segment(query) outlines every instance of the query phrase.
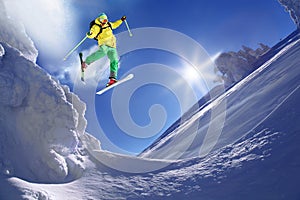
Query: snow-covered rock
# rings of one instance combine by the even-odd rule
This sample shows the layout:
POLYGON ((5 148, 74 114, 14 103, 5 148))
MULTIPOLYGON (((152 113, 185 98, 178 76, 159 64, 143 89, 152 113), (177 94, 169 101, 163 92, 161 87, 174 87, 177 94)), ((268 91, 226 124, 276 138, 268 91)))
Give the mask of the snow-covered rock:
POLYGON ((28 59, 29 59, 34 62, 35 62, 37 58, 38 52, 34 45, 33 41, 30 39, 26 33, 24 26, 17 21, 9 17, 5 9, 5 6, 2 0, 0 0, 0 42, 4 42, 17 49, 28 59))
POLYGON ((22 56, 18 50, 5 43, 0 43, 3 54, 0 64, 0 125, 1 129, 0 136, 0 156, 1 170, 6 174, 10 174, 28 180, 39 182, 64 182, 78 177, 82 171, 82 160, 79 150, 80 143, 79 137, 85 133, 86 121, 84 118, 85 108, 85 104, 78 99, 78 97, 71 93, 67 87, 63 87, 55 80, 54 80, 36 64, 22 56))
POLYGON ((270 48, 264 44, 260 44, 260 48, 258 48, 255 50, 245 46, 243 46, 241 51, 235 52, 227 52, 220 54, 220 56, 216 59, 215 63, 217 67, 217 70, 221 71, 222 77, 220 77, 224 80, 225 86, 229 86, 239 81, 246 76, 251 72, 256 69, 255 63, 260 57, 262 55, 267 52, 270 48))
POLYGON ((299 30, 300 28, 300 1, 298 0, 278 0, 285 8, 287 12, 289 12, 291 17, 297 26, 299 30))

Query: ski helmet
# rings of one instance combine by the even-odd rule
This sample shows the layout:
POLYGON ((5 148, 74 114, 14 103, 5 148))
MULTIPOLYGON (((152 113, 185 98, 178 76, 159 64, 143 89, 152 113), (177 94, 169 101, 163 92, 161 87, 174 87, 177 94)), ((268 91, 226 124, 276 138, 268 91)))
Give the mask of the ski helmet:
POLYGON ((108 19, 108 18, 106 14, 105 13, 101 13, 101 15, 100 13, 98 17, 101 22, 104 21, 106 21, 107 23, 108 19))

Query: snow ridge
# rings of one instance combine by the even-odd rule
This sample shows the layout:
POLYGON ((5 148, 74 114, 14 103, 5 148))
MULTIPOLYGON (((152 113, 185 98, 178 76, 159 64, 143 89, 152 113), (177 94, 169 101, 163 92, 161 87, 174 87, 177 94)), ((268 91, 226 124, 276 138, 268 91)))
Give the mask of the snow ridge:
POLYGON ((83 159, 80 154, 80 147, 79 136, 84 134, 86 125, 86 120, 84 119, 85 105, 73 94, 71 94, 67 87, 60 86, 58 82, 54 80, 36 64, 22 56, 20 52, 5 43, 0 43, 0 47, 2 53, 0 65, 0 91, 1 95, 0 100, 0 125, 1 129, 0 138, 0 155, 1 171, 8 175, 13 175, 28 180, 36 182, 62 182, 74 179, 82 173, 83 168, 82 163, 83 159))
POLYGON ((15 176, 29 181, 50 183, 65 182, 75 179, 82 175, 84 167, 84 158, 81 154, 83 148, 79 138, 84 135, 87 122, 84 117, 86 106, 77 96, 70 92, 70 88, 61 85, 35 63, 37 58, 38 53, 33 42, 27 35, 23 26, 15 20, 9 17, 6 12, 4 2, 0 0, 0 79, 0 125, 1 129, 0 134, 0 175, 15 176))

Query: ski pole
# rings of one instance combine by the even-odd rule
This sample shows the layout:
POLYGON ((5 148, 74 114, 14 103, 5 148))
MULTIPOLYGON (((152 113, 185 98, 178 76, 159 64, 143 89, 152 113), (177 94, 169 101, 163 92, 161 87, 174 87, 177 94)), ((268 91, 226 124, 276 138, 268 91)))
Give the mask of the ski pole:
POLYGON ((80 45, 87 39, 87 35, 72 49, 66 56, 65 56, 63 60, 65 61, 80 45))
POLYGON ((82 52, 79 53, 81 68, 81 81, 85 82, 84 81, 84 69, 82 65, 84 61, 83 60, 83 56, 82 52))
POLYGON ((129 26, 127 22, 127 20, 124 20, 126 26, 128 30, 128 31, 131 38, 133 36, 130 30, 129 26))

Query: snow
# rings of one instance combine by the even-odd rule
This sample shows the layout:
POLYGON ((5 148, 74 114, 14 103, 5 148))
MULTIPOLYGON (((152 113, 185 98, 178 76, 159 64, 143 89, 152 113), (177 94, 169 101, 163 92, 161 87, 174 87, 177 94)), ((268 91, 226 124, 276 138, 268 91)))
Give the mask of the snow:
MULTIPOLYGON (((239 81, 251 72, 255 70, 255 69, 260 66, 256 64, 256 61, 260 59, 261 56, 267 52, 270 48, 263 44, 258 44, 261 46, 255 50, 248 47, 243 46, 241 51, 235 52, 227 52, 220 54, 216 60, 217 69, 221 72, 222 76, 220 78, 224 80, 225 86, 228 87, 239 81)), ((278 0, 280 4, 284 6, 287 12, 289 12, 291 17, 299 29, 300 27, 300 0, 278 0)))
POLYGON ((3 47, 2 46, 1 44, 0 46, 0 57, 3 57, 5 53, 5 51, 3 47))
POLYGON ((300 28, 300 1, 298 0, 278 0, 285 8, 287 12, 289 12, 291 17, 294 21, 298 28, 299 30, 300 28))
POLYGON ((205 107, 202 108, 183 124, 172 125, 179 128, 167 130, 168 135, 165 135, 143 152, 140 156, 149 158, 164 159, 186 158, 206 155, 207 149, 211 150, 212 144, 216 150, 237 140, 241 137, 251 132, 256 125, 261 123, 269 113, 276 109, 276 106, 281 104, 282 100, 289 95, 290 89, 288 88, 277 90, 278 84, 287 87, 292 87, 296 88, 299 79, 298 75, 297 60, 299 63, 299 58, 300 40, 297 40, 292 43, 287 45, 279 52, 263 65, 255 71, 205 107), (210 126, 213 129, 222 129, 222 135, 215 136, 216 132, 210 135, 209 130, 210 126), (224 126, 220 123, 212 123, 216 121, 220 122, 219 118, 221 114, 226 115, 226 120, 224 126), (220 106, 218 114, 213 117, 209 114, 220 106), (287 51, 292 51, 293 55, 286 54, 287 51), (183 143, 190 144, 190 148, 183 144, 183 143), (235 100, 231 100, 227 97, 231 97, 235 100), (289 59, 295 60, 291 63, 289 59), (226 108, 224 110, 224 104, 226 104, 226 108), (192 136, 193 143, 190 142, 192 136), (286 62, 282 61, 286 58, 286 62))
POLYGON ((218 70, 222 73, 221 79, 225 80, 224 81, 225 86, 228 87, 239 81, 260 66, 255 65, 256 61, 260 59, 261 56, 271 49, 266 45, 260 44, 260 48, 258 48, 255 50, 245 46, 241 47, 243 48, 237 52, 229 52, 221 53, 218 57, 215 62, 218 70))
MULTIPOLYGON (((287 189, 297 192, 296 185, 278 182, 278 177, 289 178, 295 181, 297 177, 291 178, 292 174, 286 173, 285 170, 297 170, 292 166, 294 165, 282 150, 288 144, 290 140, 297 139, 292 145, 299 150, 297 147, 298 140, 295 134, 288 135, 281 132, 272 131, 268 128, 262 129, 260 127, 250 136, 242 139, 233 145, 229 145, 225 147, 205 158, 197 158, 173 163, 166 168, 156 172, 137 174, 135 175, 114 171, 96 162, 97 167, 91 165, 83 177, 70 183, 62 184, 37 184, 31 183, 15 178, 9 179, 9 182, 17 187, 24 198, 33 199, 39 199, 35 196, 43 196, 47 199, 183 199, 188 197, 191 199, 197 199, 201 197, 204 199, 252 199, 257 195, 252 192, 255 191, 262 197, 268 197, 271 199, 278 199, 279 195, 284 196, 288 199, 296 199, 299 192, 286 193, 287 189), (274 181, 281 190, 275 191, 272 189, 274 181), (280 167, 287 165, 289 167, 284 170, 278 171, 280 167), (278 157, 286 160, 282 166, 278 157), (252 167, 258 165, 262 168, 252 167)), ((275 116, 281 113, 273 114, 275 116)))
POLYGON ((20 51, 25 57, 34 62, 35 62, 37 58, 38 52, 34 45, 32 40, 30 39, 26 33, 24 26, 17 21, 10 18, 6 13, 5 5, 4 4, 2 0, 0 2, 0 14, 1 12, 0 19, 0 34, 1 42, 4 42, 14 47, 20 51))
MULTIPOLYGON (((299 199, 300 195, 298 187, 300 159, 298 155, 300 148, 299 125, 296 123, 300 120, 299 91, 300 32, 296 32, 271 51, 268 60, 258 69, 220 96, 197 110, 190 110, 182 124, 177 124, 144 153, 144 157, 133 157, 102 151, 98 140, 86 132, 85 105, 67 86, 63 86, 35 63, 37 54, 33 45, 24 31, 16 32, 14 40, 3 33, 11 28, 1 23, 0 48, 0 199, 43 199, 48 200, 64 199, 68 200, 83 199, 218 199, 232 200, 247 199, 299 199), (221 131, 222 135, 202 135, 209 130, 214 133, 221 131), (225 101, 227 110, 220 109, 212 110, 224 105, 225 101)), ((11 24, 4 11, 3 6, 0 0, 1 18, 11 24)))
MULTIPOLYGON (((45 55, 41 51, 41 56, 47 56, 48 59, 62 59, 62 55, 69 51, 75 43, 73 30, 77 28, 73 26, 72 20, 76 19, 76 15, 73 14, 70 8, 72 3, 68 1, 52 0, 46 0, 42 1, 36 0, 1 0, 1 4, 5 5, 7 15, 11 20, 9 24, 3 23, 9 26, 5 34, 13 43, 17 43, 14 38, 20 38, 21 34, 20 29, 24 29, 23 26, 26 27, 26 33, 34 40, 36 48, 42 48, 47 50, 47 54, 45 55)), ((56 66, 47 67, 48 72, 56 66)), ((26 44, 24 37, 24 43, 22 39, 19 45, 26 44)), ((21 48, 29 50, 26 46, 21 48)), ((15 47, 20 50, 20 47, 15 47)))
POLYGON ((23 178, 27 180, 39 182, 62 182, 78 176, 77 172, 83 170, 79 170, 75 167, 84 168, 76 163, 78 159, 82 159, 78 152, 79 140, 79 135, 84 133, 86 123, 83 118, 85 109, 85 105, 77 99, 77 97, 69 92, 66 88, 61 86, 37 65, 23 57, 18 50, 14 49, 5 43, 1 43, 1 47, 5 49, 5 53, 1 60, 0 87, 1 96, 0 101, 0 123, 2 132, 1 137, 1 148, 0 155, 3 167, 10 169, 12 175, 23 178))

